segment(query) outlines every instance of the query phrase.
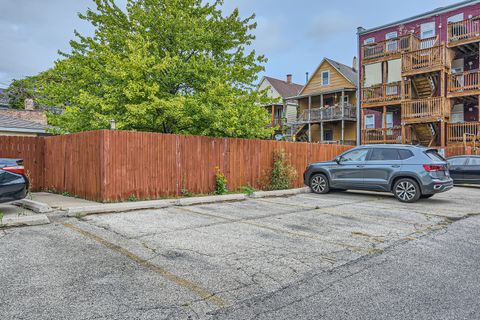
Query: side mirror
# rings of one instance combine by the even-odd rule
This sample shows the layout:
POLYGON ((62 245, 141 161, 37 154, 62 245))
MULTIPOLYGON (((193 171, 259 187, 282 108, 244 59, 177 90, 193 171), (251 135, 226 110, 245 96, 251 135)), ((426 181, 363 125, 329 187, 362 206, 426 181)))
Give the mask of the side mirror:
POLYGON ((342 163, 341 162, 341 157, 337 157, 333 160, 338 164, 342 163))

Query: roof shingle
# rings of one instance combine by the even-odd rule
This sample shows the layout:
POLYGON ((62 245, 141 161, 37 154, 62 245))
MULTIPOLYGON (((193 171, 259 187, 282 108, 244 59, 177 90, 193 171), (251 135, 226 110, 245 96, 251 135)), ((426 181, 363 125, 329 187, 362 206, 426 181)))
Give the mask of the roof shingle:
POLYGON ((266 76, 265 79, 269 80, 268 81, 277 92, 284 98, 292 97, 298 95, 301 90, 303 89, 303 85, 301 85, 293 83, 289 83, 285 81, 270 77, 266 76))

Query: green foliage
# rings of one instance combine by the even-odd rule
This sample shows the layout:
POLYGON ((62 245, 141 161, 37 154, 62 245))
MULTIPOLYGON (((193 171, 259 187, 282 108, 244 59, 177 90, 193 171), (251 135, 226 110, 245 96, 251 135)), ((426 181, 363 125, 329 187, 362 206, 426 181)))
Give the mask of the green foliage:
POLYGON ((3 220, 4 216, 3 212, 0 212, 0 227, 3 223, 3 220))
POLYGON ((62 195, 66 197, 70 197, 71 196, 69 192, 63 192, 62 195))
POLYGON ((292 188, 297 177, 297 173, 295 168, 289 164, 287 155, 283 149, 279 151, 275 151, 274 156, 274 160, 273 167, 271 172, 269 188, 271 190, 284 190, 292 188))
POLYGON ((56 62, 54 68, 41 74, 38 86, 42 104, 66 107, 63 115, 49 115, 49 122, 65 133, 108 128, 110 120, 115 120, 118 129, 182 134, 250 138, 263 138, 272 134, 272 129, 265 129, 270 120, 267 111, 261 106, 271 102, 264 92, 258 92, 253 84, 257 81, 266 59, 249 48, 255 38, 251 33, 256 27, 253 16, 243 19, 236 9, 230 14, 222 13, 223 0, 204 1, 200 0, 127 0, 127 8, 123 11, 110 0, 95 0, 96 8, 78 16, 95 27, 95 35, 91 37, 76 33, 76 40, 70 42, 71 53, 63 53, 64 59, 56 62))
POLYGON ((17 80, 13 80, 9 87, 7 88, 6 93, 9 99, 9 103, 12 108, 20 109, 24 109, 25 105, 25 99, 35 99, 35 94, 36 90, 35 88, 37 79, 36 75, 32 77, 26 77, 25 79, 17 80))
POLYGON ((217 171, 215 175, 216 184, 215 187, 215 192, 213 192, 217 195, 223 195, 228 193, 227 182, 228 184, 228 182, 224 174, 217 168, 217 171))
POLYGON ((252 196, 253 194, 256 190, 252 187, 249 185, 241 187, 241 191, 244 193, 248 196, 252 196))
POLYGON ((131 194, 128 199, 129 202, 134 202, 138 201, 138 199, 136 195, 135 194, 131 194))
POLYGON ((184 197, 193 197, 194 194, 187 189, 186 188, 182 188, 181 191, 181 196, 184 197))

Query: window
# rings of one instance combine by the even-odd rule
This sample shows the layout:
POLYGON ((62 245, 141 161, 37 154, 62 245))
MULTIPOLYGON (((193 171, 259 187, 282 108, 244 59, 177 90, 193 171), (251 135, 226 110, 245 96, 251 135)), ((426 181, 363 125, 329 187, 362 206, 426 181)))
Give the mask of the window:
POLYGON ((389 60, 387 63, 387 83, 394 83, 399 82, 402 80, 401 73, 401 59, 395 59, 393 60, 389 60))
POLYGON ((454 159, 449 159, 448 162, 450 166, 460 166, 465 165, 466 161, 466 158, 452 158, 454 159))
POLYGON ((459 22, 464 20, 464 13, 460 13, 455 15, 454 15, 447 18, 447 22, 450 23, 452 23, 459 22))
POLYGON ((414 156, 412 152, 409 150, 403 149, 399 149, 398 152, 399 152, 399 156, 401 160, 405 160, 410 158, 414 156))
POLYGON ((421 41, 421 49, 425 49, 430 48, 434 46, 436 41, 433 39, 429 39, 435 37, 436 34, 435 29, 435 22, 428 22, 430 23, 425 23, 421 25, 421 34, 420 36, 422 40, 427 39, 429 40, 421 41))
POLYGON ((371 64, 365 65, 364 70, 364 75, 365 73, 364 80, 364 87, 370 87, 382 83, 382 63, 373 63, 375 64, 371 64))
POLYGON ((375 115, 373 114, 368 114, 370 115, 365 115, 364 124, 365 129, 371 129, 375 128, 375 115))
POLYGON ((398 44, 397 40, 388 41, 388 40, 395 39, 398 37, 398 34, 395 30, 394 32, 390 32, 386 34, 386 39, 387 41, 386 46, 386 50, 387 52, 392 51, 396 51, 398 48, 398 44))
POLYGON ((437 150, 427 150, 426 153, 429 158, 435 161, 446 161, 438 152, 437 150))
POLYGON ((375 42, 375 38, 373 37, 369 37, 371 38, 368 38, 364 40, 364 45, 366 45, 371 44, 375 42))
POLYGON ((468 165, 475 166, 480 166, 480 158, 469 158, 469 160, 468 165))
POLYGON ((371 161, 390 160, 399 160, 399 154, 397 150, 392 148, 374 148, 372 152, 369 160, 371 161))
POLYGON ((330 83, 329 78, 330 74, 329 71, 323 71, 322 74, 322 86, 328 86, 330 83))
POLYGON ((349 103, 349 96, 347 95, 344 96, 344 102, 343 100, 344 105, 348 105, 349 103))
POLYGON ((369 149, 358 149, 349 152, 343 155, 340 160, 341 163, 354 162, 360 162, 365 161, 367 155, 369 151, 369 149))
POLYGON ((393 112, 387 112, 386 115, 386 128, 393 128, 393 112))

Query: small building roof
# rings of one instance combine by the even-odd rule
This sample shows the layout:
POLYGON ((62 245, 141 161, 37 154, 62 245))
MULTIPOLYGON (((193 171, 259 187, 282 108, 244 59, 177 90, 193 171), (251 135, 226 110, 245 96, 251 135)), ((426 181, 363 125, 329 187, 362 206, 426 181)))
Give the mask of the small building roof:
POLYGON ((23 119, 9 116, 1 115, 0 113, 0 131, 20 132, 37 133, 45 133, 47 126, 36 122, 30 121, 23 119))
POLYGON ((271 85, 278 93, 278 94, 284 98, 286 98, 298 95, 301 90, 303 89, 303 85, 298 84, 294 83, 289 83, 286 81, 266 76, 263 78, 266 79, 271 85))
POLYGON ((356 70, 351 67, 341 63, 328 58, 324 58, 333 66, 348 80, 353 84, 358 87, 358 74, 356 70))

